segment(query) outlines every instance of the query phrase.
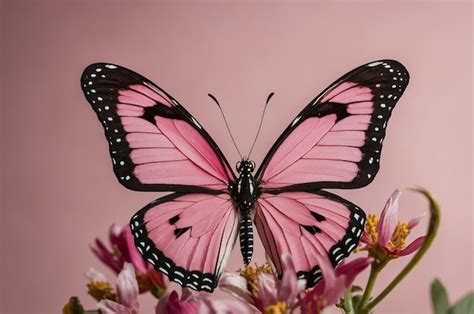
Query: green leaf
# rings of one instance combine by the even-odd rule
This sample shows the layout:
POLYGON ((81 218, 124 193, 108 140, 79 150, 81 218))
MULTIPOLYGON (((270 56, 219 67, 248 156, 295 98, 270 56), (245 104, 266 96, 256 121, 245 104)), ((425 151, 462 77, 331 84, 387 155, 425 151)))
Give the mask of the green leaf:
POLYGON ((435 314, 444 314, 448 313, 449 305, 448 296, 446 290, 443 285, 440 281, 439 279, 434 279, 431 285, 431 296, 433 308, 435 314))
POLYGON ((463 314, 474 313, 474 292, 472 292, 465 296, 459 301, 450 308, 449 309, 447 313, 452 314, 463 314))

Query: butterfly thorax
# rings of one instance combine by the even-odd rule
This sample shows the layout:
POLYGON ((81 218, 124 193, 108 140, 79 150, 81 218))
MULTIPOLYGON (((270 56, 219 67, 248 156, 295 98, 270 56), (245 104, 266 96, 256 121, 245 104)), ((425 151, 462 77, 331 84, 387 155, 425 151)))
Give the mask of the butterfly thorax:
POLYGON ((243 160, 238 162, 236 168, 239 174, 238 179, 230 185, 230 191, 233 199, 237 208, 242 215, 250 214, 253 208, 255 202, 258 196, 258 190, 257 185, 252 173, 254 169, 254 162, 247 160, 243 160))
POLYGON ((241 251, 245 265, 250 262, 253 252, 253 235, 251 214, 255 203, 259 195, 259 189, 252 173, 255 167, 255 163, 252 161, 244 159, 237 163, 236 168, 239 174, 239 176, 236 181, 230 184, 230 190, 234 203, 238 210, 241 216, 241 219, 239 229, 241 251))

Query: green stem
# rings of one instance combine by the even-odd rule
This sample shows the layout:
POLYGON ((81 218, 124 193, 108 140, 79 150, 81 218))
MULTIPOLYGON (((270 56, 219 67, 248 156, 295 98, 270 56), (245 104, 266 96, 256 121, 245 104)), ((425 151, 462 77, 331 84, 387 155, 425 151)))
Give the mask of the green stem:
POLYGON ((372 264, 371 268, 370 273, 367 283, 367 284, 362 297, 359 303, 358 308, 358 312, 365 307, 368 302, 375 284, 377 278, 380 271, 383 267, 378 266, 381 264, 377 264, 377 260, 372 264))
POLYGON ((353 305, 352 296, 351 287, 350 287, 346 289, 344 297, 344 308, 345 314, 355 314, 354 308, 353 305))
POLYGON ((406 276, 415 266, 421 259, 425 254, 430 247, 437 233, 439 225, 440 219, 440 208, 438 204, 430 194, 430 193, 425 190, 421 189, 410 189, 424 195, 428 200, 430 207, 430 222, 426 236, 424 241, 422 245, 417 252, 410 261, 403 269, 382 292, 371 302, 365 307, 361 307, 362 310, 361 313, 367 313, 371 310, 385 298, 406 276))

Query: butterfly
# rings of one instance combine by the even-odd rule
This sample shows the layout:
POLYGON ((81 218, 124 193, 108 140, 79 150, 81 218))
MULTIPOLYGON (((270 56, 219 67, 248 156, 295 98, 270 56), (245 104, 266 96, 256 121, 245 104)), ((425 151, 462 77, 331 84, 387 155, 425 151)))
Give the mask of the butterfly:
POLYGON ((362 209, 350 202, 323 189, 353 189, 362 187, 372 182, 379 169, 381 149, 391 112, 407 86, 410 76, 402 64, 393 60, 381 60, 365 64, 347 73, 324 90, 301 111, 275 142, 257 170, 253 161, 246 157, 237 163, 235 173, 215 142, 198 121, 172 96, 143 76, 123 67, 109 63, 97 63, 86 67, 81 78, 81 86, 85 96, 103 125, 116 177, 123 186, 136 191, 174 192, 151 202, 132 217, 130 223, 136 246, 144 259, 175 282, 195 290, 213 292, 238 237, 244 264, 250 263, 254 246, 253 225, 254 223, 268 256, 279 276, 283 273, 281 257, 284 252, 292 256, 297 272, 297 277, 306 280, 307 287, 312 287, 322 276, 317 261, 318 256, 329 259, 335 267, 356 248, 363 230, 366 217, 362 209))

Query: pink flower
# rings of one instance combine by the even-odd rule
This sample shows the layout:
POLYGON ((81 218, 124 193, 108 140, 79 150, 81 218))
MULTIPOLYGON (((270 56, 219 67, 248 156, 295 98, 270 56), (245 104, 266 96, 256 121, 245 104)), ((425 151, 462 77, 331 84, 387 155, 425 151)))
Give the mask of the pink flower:
POLYGON ((219 284, 220 288, 233 296, 242 303, 250 304, 254 309, 262 312, 277 313, 283 313, 294 308, 298 301, 297 297, 305 288, 305 281, 297 279, 295 267, 290 255, 286 254, 282 255, 283 276, 280 281, 275 274, 264 267, 255 269, 249 266, 242 272, 240 276, 227 272, 223 274, 219 284))
POLYGON ((317 283, 315 287, 307 293, 301 301, 301 310, 302 314, 318 314, 326 307, 336 304, 343 295, 346 289, 352 286, 355 277, 372 263, 373 259, 369 257, 362 258, 358 258, 348 263, 344 262, 334 270, 329 260, 321 258, 318 258, 318 263, 324 278, 317 283))
POLYGON ((398 221, 398 200, 401 194, 400 190, 395 190, 387 202, 381 214, 380 219, 375 215, 369 213, 366 225, 365 232, 360 240, 368 245, 362 248, 368 250, 371 255, 379 257, 388 254, 390 258, 394 258, 410 254, 419 249, 426 236, 419 237, 408 245, 406 245, 406 238, 414 227, 416 227, 423 217, 421 216, 413 218, 407 223, 398 221))
POLYGON ((137 299, 139 291, 134 269, 133 265, 129 263, 125 263, 123 269, 119 274, 117 278, 116 290, 118 299, 117 302, 112 300, 104 300, 100 301, 97 305, 101 312, 105 314, 137 314, 139 306, 137 299))
POLYGON ((156 314, 217 314, 221 313, 244 314, 250 314, 252 312, 248 306, 242 303, 228 300, 215 300, 209 298, 209 294, 199 293, 193 293, 191 290, 184 288, 181 297, 178 297, 176 290, 164 296, 160 299, 156 308, 156 314))
POLYGON ((192 292, 185 288, 180 299, 178 296, 178 294, 174 289, 171 293, 164 296, 160 299, 156 308, 156 314, 178 314, 182 313, 193 314, 197 314, 198 312, 199 306, 198 302, 192 299, 192 292))
POLYGON ((108 266, 117 273, 121 271, 125 262, 132 263, 135 269, 138 273, 144 273, 148 271, 149 265, 144 261, 134 244, 132 235, 129 226, 121 227, 115 224, 112 224, 109 230, 109 239, 112 249, 110 252, 100 239, 96 238, 95 243, 96 246, 90 246, 93 252, 104 264, 108 266))
POLYGON ((162 295, 166 288, 166 282, 162 274, 154 270, 152 266, 143 259, 135 246, 132 234, 129 226, 120 227, 114 224, 109 228, 109 241, 112 249, 110 251, 98 237, 95 241, 95 246, 91 246, 91 250, 103 263, 109 267, 116 273, 120 272, 126 262, 131 263, 136 271, 140 292, 141 293, 151 290, 154 295, 158 297, 162 295))

